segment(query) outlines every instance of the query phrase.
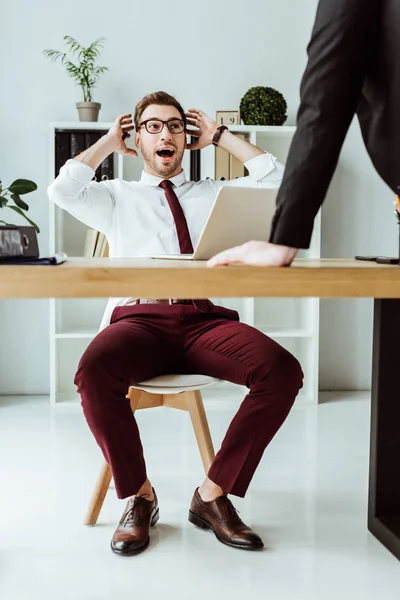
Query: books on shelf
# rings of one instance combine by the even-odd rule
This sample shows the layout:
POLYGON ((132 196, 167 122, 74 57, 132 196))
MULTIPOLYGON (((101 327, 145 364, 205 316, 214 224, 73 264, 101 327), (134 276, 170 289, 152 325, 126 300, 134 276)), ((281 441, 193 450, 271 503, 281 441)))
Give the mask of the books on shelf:
POLYGON ((93 229, 88 229, 86 232, 84 252, 84 257, 99 257, 108 256, 108 244, 106 236, 102 233, 93 229))

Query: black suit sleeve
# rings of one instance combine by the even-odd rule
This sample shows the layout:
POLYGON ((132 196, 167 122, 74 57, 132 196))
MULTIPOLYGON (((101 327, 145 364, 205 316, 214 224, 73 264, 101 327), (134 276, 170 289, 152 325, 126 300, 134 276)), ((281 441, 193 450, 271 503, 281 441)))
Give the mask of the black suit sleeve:
POLYGON ((301 102, 297 118, 297 129, 292 142, 282 183, 277 200, 277 207, 272 226, 270 242, 300 248, 309 247, 315 217, 325 197, 337 164, 341 148, 360 99, 364 79, 377 45, 381 0, 320 0, 311 39, 308 48, 308 62, 301 84, 301 102))

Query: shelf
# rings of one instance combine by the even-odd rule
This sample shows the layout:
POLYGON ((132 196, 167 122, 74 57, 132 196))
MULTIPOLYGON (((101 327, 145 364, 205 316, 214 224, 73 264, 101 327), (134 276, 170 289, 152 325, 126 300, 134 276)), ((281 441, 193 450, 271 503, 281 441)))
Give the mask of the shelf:
POLYGON ((49 125, 50 129, 67 129, 65 130, 77 129, 86 130, 84 129, 97 130, 107 130, 111 128, 114 122, 92 122, 70 121, 56 121, 54 122, 50 122, 49 125))
MULTIPOLYGON (((310 298, 251 298, 211 298, 215 303, 238 311, 242 322, 254 326, 297 357, 301 364, 305 375, 304 386, 296 403, 302 405, 317 402, 318 386, 319 299, 310 298)), ((66 298, 52 300, 50 358, 51 400, 66 405, 79 404, 80 400, 73 382, 80 358, 92 340, 96 337, 108 298, 66 298)), ((72 257, 83 253, 87 227, 60 208, 50 203, 50 247, 56 250, 64 250, 72 257)), ((263 126, 235 125, 228 128, 233 132, 245 134, 249 141, 275 155, 282 163, 286 162, 295 126, 263 126)), ((246 388, 225 382, 204 391, 205 398, 210 398, 207 408, 221 408, 225 406, 237 410, 246 392, 246 388)), ((72 130, 109 130, 113 123, 107 122, 54 121, 50 125, 50 180, 54 179, 54 129, 72 130)), ((142 160, 132 160, 119 154, 114 161, 115 177, 130 181, 140 180, 143 165, 142 160)), ((215 176, 215 147, 209 146, 201 151, 201 163, 202 179, 215 176)), ((316 219, 310 250, 300 251, 299 255, 320 257, 320 212, 316 219)), ((189 173, 190 152, 184 155, 184 169, 189 173)))
POLYGON ((79 406, 81 401, 81 399, 78 393, 76 391, 75 393, 71 391, 72 392, 61 392, 57 393, 56 398, 56 404, 66 406, 70 405, 79 406))
POLYGON ((278 329, 274 330, 267 326, 256 325, 257 329, 263 332, 264 334, 273 339, 280 338, 311 338, 314 336, 314 332, 312 330, 303 328, 285 329, 278 329))
MULTIPOLYGON (((281 133, 293 135, 296 129, 296 126, 289 126, 285 125, 279 126, 268 126, 246 125, 243 124, 239 125, 233 125, 229 126, 230 131, 235 132, 245 132, 268 133, 281 133)), ((49 128, 60 129, 96 129, 100 130, 105 129, 110 129, 114 122, 98 122, 62 121, 56 121, 49 124, 49 128)))
POLYGON ((258 135, 267 134, 280 134, 293 136, 293 135, 296 130, 296 126, 284 126, 286 125, 278 126, 265 126, 243 125, 230 125, 229 130, 234 133, 250 133, 254 132, 258 135))
MULTIPOLYGON (((256 325, 257 328, 269 337, 274 338, 311 338, 314 334, 312 330, 299 328, 297 329, 278 329, 274 330, 268 327, 269 326, 256 325)), ((55 339, 93 339, 97 335, 98 331, 92 331, 88 330, 86 331, 74 331, 55 333, 55 339)))
POLYGON ((87 339, 95 336, 98 331, 108 299, 79 299, 74 298, 70 299, 60 299, 56 300, 56 325, 55 330, 57 338, 61 339, 66 338, 76 338, 87 339))
MULTIPOLYGON (((205 406, 206 412, 209 410, 237 410, 249 390, 247 388, 226 382, 214 387, 207 388, 201 392, 205 406)), ((300 390, 295 402, 295 407, 304 406, 317 403, 317 398, 314 398, 312 393, 300 390)))
POLYGON ((71 331, 72 332, 56 333, 54 338, 59 339, 92 339, 97 335, 98 331, 81 331, 77 332, 71 331))

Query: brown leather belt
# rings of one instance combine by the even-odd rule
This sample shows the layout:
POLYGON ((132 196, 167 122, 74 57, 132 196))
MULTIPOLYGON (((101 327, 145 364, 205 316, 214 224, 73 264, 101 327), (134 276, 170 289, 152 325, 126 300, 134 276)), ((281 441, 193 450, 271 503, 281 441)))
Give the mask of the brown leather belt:
POLYGON ((169 305, 176 304, 193 305, 193 300, 191 299, 173 299, 169 298, 167 299, 137 299, 135 300, 135 304, 171 304, 169 305))

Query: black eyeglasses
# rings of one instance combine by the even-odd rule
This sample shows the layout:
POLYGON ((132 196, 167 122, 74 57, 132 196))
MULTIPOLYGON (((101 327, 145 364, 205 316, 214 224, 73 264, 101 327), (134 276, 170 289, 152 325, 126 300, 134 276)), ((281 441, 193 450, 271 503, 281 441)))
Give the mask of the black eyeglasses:
POLYGON ((144 125, 148 133, 153 134, 159 134, 163 129, 166 124, 169 131, 173 134, 177 134, 182 133, 185 129, 185 121, 176 118, 165 121, 157 119, 150 119, 143 122, 139 124, 139 128, 144 125))

